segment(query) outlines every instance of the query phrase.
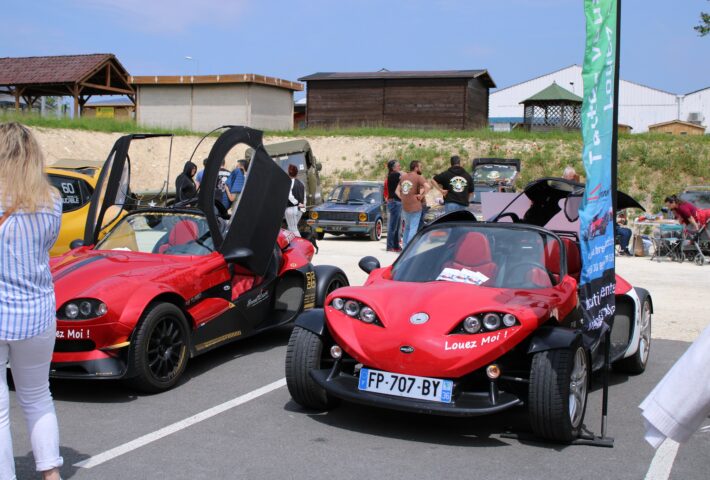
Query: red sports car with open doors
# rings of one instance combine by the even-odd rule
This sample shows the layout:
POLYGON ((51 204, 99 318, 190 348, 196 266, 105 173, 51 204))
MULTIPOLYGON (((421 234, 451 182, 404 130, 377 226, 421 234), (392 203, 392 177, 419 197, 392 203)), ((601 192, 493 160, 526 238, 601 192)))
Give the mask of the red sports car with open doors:
POLYGON ((264 151, 261 132, 243 127, 231 127, 217 139, 208 157, 199 196, 168 208, 141 208, 125 213, 130 183, 129 147, 133 141, 151 139, 154 135, 128 135, 119 139, 111 150, 95 190, 83 241, 74 242, 74 249, 51 261, 57 304, 57 338, 49 375, 56 378, 127 378, 138 388, 153 393, 174 387, 185 369, 188 359, 235 340, 290 322, 300 313, 322 305, 328 292, 348 284, 345 274, 334 266, 312 266, 313 244, 280 229, 289 187, 289 178, 264 151), (220 166, 227 153, 239 143, 245 143, 256 150, 239 203, 231 216, 215 208, 215 190, 220 166), (105 235, 98 227, 110 216, 121 219, 105 235))
MULTIPOLYGON (((364 257, 359 264, 370 275, 363 287, 344 287, 328 295, 324 308, 311 310, 299 315, 287 349, 286 372, 288 388, 294 400, 308 409, 327 410, 342 400, 405 411, 454 416, 473 416, 498 412, 525 404, 533 432, 544 439, 566 442, 576 437, 583 423, 591 373, 604 364, 600 339, 583 332, 577 285, 581 269, 577 212, 584 186, 559 179, 542 179, 532 183, 491 222, 478 222, 468 210, 442 216, 417 234, 393 265, 382 268, 374 257, 364 257)), ((617 277, 615 316, 611 334, 610 351, 615 367, 630 373, 642 373, 649 355, 652 305, 649 293, 617 277)))

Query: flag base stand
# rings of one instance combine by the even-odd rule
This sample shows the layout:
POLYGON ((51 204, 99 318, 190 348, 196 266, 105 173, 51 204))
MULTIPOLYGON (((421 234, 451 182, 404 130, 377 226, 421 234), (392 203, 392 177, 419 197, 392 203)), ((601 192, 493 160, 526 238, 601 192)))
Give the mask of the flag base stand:
MULTIPOLYGON (((604 365, 602 375, 603 386, 602 405, 601 436, 597 436, 592 432, 587 429, 586 425, 582 425, 577 438, 563 444, 566 445, 579 445, 612 448, 614 447, 614 438, 606 436, 607 426, 608 398, 609 382, 609 373, 611 369, 610 356, 610 344, 611 328, 607 328, 604 335, 604 365)), ((549 442, 530 433, 524 433, 506 432, 500 435, 501 438, 513 439, 533 443, 549 443, 549 442)))

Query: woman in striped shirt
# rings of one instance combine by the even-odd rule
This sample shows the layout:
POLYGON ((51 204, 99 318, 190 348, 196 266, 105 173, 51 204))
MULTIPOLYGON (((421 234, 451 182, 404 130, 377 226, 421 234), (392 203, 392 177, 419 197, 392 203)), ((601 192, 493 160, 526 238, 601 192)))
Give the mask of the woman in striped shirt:
POLYGON ((6 373, 7 365, 11 365, 17 400, 23 411, 29 430, 37 471, 41 472, 45 480, 59 480, 59 468, 64 461, 59 453, 58 424, 49 386, 49 367, 55 340, 56 323, 54 290, 49 265, 49 249, 56 241, 60 226, 62 207, 61 198, 44 174, 44 157, 36 140, 29 130, 15 122, 0 124, 0 479, 15 479, 15 471, 9 420, 9 392, 6 373))

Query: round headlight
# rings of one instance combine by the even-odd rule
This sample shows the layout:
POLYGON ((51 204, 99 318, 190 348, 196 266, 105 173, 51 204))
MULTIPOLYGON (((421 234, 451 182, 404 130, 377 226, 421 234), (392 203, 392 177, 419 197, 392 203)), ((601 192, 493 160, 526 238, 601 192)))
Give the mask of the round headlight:
POLYGON ((333 299, 331 304, 334 309, 338 310, 342 310, 345 302, 342 298, 338 297, 337 297, 333 299))
POLYGON ((310 214, 311 219, 316 220, 318 219, 318 212, 314 211, 311 211, 310 214))
POLYGON ((333 345, 330 349, 330 353, 332 358, 334 359, 338 359, 342 357, 342 348, 337 345, 333 345))
POLYGON ((345 302, 344 307, 344 312, 348 315, 352 317, 357 317, 360 309, 359 306, 358 302, 357 302, 353 300, 349 300, 345 302))
POLYGON ((79 305, 79 310, 80 312, 83 317, 88 317, 92 315, 92 306, 90 302, 88 301, 82 301, 79 305))
POLYGON ((515 316, 511 314, 505 314, 503 317, 503 324, 507 327, 511 327, 515 325, 517 320, 515 316))
POLYGON ((108 310, 106 304, 102 302, 100 302, 97 306, 95 311, 97 316, 101 316, 106 314, 108 310))
POLYGON ((365 306, 360 310, 359 317, 363 322, 368 323, 373 323, 376 319, 376 315, 373 309, 369 307, 365 306))
POLYGON ((483 320, 483 324, 487 330, 494 330, 498 329, 501 325, 501 320, 499 315, 495 313, 489 313, 484 316, 483 320))
POLYGON ((72 319, 77 317, 79 313, 79 308, 76 304, 72 303, 70 303, 65 306, 65 313, 66 317, 72 319))
POLYGON ((360 213, 358 217, 360 222, 366 222, 368 217, 366 213, 360 213))
POLYGON ((474 316, 469 316, 464 320, 463 325, 464 330, 468 333, 473 334, 477 333, 480 330, 481 326, 480 320, 474 316))

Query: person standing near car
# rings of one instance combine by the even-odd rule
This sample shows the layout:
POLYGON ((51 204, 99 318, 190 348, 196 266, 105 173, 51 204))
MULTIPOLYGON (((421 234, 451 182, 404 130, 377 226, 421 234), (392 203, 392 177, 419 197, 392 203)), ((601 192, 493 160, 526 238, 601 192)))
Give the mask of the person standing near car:
POLYGON ((474 183, 472 178, 461 165, 461 161, 459 156, 451 156, 450 161, 451 167, 447 170, 433 177, 434 185, 442 194, 444 198, 444 209, 446 213, 467 208, 473 195, 474 189, 474 183))
POLYGON ((404 221, 404 231, 403 246, 405 247, 417 232, 422 212, 422 201, 430 187, 422 175, 421 165, 420 161, 415 160, 410 163, 410 168, 408 173, 401 175, 400 181, 395 193, 401 199, 402 207, 402 217, 404 221))
POLYGON ((388 227, 386 249, 391 252, 400 252, 401 212, 402 212, 401 199, 396 195, 396 190, 399 184, 401 173, 400 174, 401 167, 399 162, 395 159, 387 161, 388 174, 386 180, 386 190, 388 216, 388 227))
POLYGON ((57 417, 49 386, 49 369, 55 342, 56 328, 56 310, 54 289, 49 264, 49 250, 58 237, 62 211, 62 199, 44 174, 45 160, 36 139, 26 127, 14 122, 0 125, 0 479, 15 479, 15 470, 9 419, 10 400, 7 379, 7 365, 11 364, 17 399, 26 420, 36 466, 45 480, 57 480, 63 461, 59 451, 59 438, 57 417))
POLYGON ((176 188, 176 201, 179 202, 194 199, 197 195, 197 188, 193 177, 195 176, 197 169, 196 165, 190 161, 187 161, 184 165, 183 172, 177 177, 175 182, 176 188))
POLYGON ((243 189, 246 177, 246 160, 239 160, 235 169, 229 176, 225 183, 225 191, 232 206, 233 211, 236 207, 236 204, 243 189))
POLYGON ((296 236, 301 237, 300 233, 298 229, 298 223, 305 209, 305 187, 301 181, 296 178, 298 174, 298 169, 295 165, 291 164, 288 167, 288 174, 291 180, 289 195, 285 212, 285 216, 289 231, 293 232, 296 236))

